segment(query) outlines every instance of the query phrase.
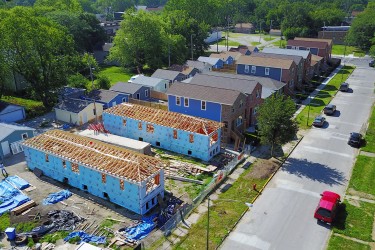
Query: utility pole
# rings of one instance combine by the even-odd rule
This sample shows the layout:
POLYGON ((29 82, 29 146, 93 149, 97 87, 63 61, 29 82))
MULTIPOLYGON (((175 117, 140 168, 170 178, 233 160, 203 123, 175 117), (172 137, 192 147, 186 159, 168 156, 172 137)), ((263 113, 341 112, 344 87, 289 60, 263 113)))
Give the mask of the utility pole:
POLYGON ((259 44, 261 41, 261 32, 262 20, 260 20, 259 33, 259 44))
POLYGON ((171 65, 171 57, 170 44, 168 46, 168 64, 170 68, 171 65))
POLYGON ((191 59, 193 62, 193 34, 191 34, 191 59))
POLYGON ((271 40, 271 33, 270 33, 272 28, 272 24, 273 20, 271 20, 270 23, 270 29, 269 34, 271 40))
MULTIPOLYGON (((94 90, 94 83, 92 69, 91 60, 90 56, 92 55, 88 55, 88 62, 90 71, 90 75, 92 83, 92 93, 94 90)), ((93 98, 94 100, 94 105, 95 119, 95 123, 99 122, 98 121, 97 112, 96 106, 96 102, 95 93, 93 98)))
POLYGON ((227 52, 229 49, 229 14, 227 17, 227 52))

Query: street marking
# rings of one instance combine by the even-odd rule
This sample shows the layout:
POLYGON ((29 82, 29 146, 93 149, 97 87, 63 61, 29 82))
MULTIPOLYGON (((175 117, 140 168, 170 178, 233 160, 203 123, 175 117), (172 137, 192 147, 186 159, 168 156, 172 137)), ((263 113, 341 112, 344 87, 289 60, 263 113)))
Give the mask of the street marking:
POLYGON ((342 124, 358 127, 360 127, 364 124, 353 123, 341 121, 329 121, 329 128, 333 122, 333 124, 342 124))
POLYGON ((320 197, 320 193, 315 192, 303 189, 303 185, 298 183, 293 182, 286 180, 278 180, 280 179, 276 180, 276 187, 282 189, 288 190, 305 194, 318 198, 320 197))
POLYGON ((257 236, 255 235, 249 235, 242 233, 234 231, 227 237, 232 241, 234 241, 243 245, 252 246, 250 247, 255 247, 262 250, 267 250, 269 249, 271 244, 268 242, 264 241, 257 236))
POLYGON ((312 152, 313 153, 321 154, 325 153, 338 155, 343 157, 352 158, 353 158, 353 156, 349 154, 341 153, 330 150, 314 147, 308 146, 307 146, 301 146, 308 151, 312 152))

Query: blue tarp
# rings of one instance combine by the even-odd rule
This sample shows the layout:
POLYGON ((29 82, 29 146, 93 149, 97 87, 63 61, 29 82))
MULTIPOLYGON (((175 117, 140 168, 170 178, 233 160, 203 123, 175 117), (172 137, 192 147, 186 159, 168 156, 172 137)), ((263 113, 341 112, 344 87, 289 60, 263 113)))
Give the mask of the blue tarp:
POLYGON ((140 240, 144 238, 154 229, 156 225, 153 221, 153 219, 157 217, 157 215, 150 215, 152 216, 143 218, 141 223, 133 227, 126 228, 125 231, 126 235, 128 238, 136 240, 140 240))
POLYGON ((73 232, 69 234, 65 239, 64 237, 64 241, 69 241, 71 238, 78 237, 76 236, 80 237, 81 241, 88 243, 93 242, 91 243, 101 244, 105 244, 106 242, 106 237, 101 237, 93 235, 87 234, 86 232, 82 231, 76 231, 78 232, 73 232))
POLYGON ((30 200, 27 196, 23 195, 20 191, 4 180, 0 182, 0 215, 14 208, 23 204, 30 200))
POLYGON ((30 186, 30 184, 26 181, 23 179, 17 176, 10 176, 6 178, 7 181, 12 183, 14 185, 19 189, 22 190, 30 186))
POLYGON ((48 197, 43 200, 43 205, 47 205, 54 204, 61 201, 66 199, 70 197, 73 194, 69 191, 67 190, 63 190, 58 192, 49 194, 48 197))

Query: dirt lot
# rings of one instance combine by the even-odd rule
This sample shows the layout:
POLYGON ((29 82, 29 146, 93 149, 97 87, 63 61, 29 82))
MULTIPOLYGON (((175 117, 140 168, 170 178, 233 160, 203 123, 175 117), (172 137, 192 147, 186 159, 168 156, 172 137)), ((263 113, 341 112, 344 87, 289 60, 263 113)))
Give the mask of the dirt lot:
POLYGON ((255 179, 263 179, 268 178, 271 174, 277 170, 281 163, 280 161, 274 158, 272 158, 268 160, 264 159, 259 159, 257 163, 258 164, 254 164, 253 169, 248 175, 247 177, 255 179))

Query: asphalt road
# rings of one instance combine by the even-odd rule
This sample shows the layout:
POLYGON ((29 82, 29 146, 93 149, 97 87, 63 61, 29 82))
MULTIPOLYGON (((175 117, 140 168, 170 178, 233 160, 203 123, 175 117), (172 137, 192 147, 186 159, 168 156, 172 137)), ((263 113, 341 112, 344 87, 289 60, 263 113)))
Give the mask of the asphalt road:
POLYGON ((346 144, 350 132, 363 130, 370 114, 370 110, 375 97, 374 93, 375 69, 368 67, 368 59, 350 59, 346 58, 344 62, 359 65, 347 81, 352 91, 348 93, 339 92, 331 103, 337 105, 336 115, 327 118, 327 122, 325 128, 312 128, 306 135, 290 156, 286 163, 273 178, 263 193, 223 243, 220 249, 279 249, 283 250, 302 249, 312 250, 325 248, 329 238, 330 232, 330 227, 319 223, 313 218, 313 214, 320 198, 320 193, 327 189, 343 195, 348 184, 355 158, 359 151, 346 144))

